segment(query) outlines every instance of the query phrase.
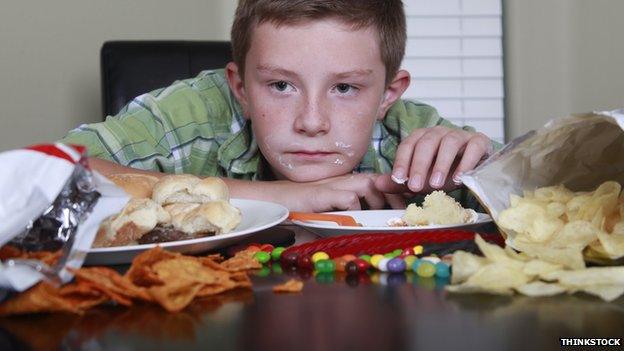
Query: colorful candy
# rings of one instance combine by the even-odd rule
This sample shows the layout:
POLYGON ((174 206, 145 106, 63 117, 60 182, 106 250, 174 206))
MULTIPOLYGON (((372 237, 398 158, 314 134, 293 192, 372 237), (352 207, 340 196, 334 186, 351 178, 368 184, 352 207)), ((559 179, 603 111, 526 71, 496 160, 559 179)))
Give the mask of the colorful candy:
POLYGON ((262 251, 258 251, 254 254, 254 258, 259 262, 263 264, 268 262, 271 258, 271 256, 268 252, 262 251))
POLYGON ((283 252, 286 249, 283 247, 276 247, 272 250, 271 254, 272 260, 275 261, 279 261, 283 252))
POLYGON ((378 254, 374 254, 376 255, 371 256, 370 262, 373 267, 378 268, 379 263, 384 257, 385 256, 378 254))
MULTIPOLYGON (((335 271, 336 269, 335 263, 333 260, 325 259, 320 259, 315 262, 314 263, 314 267, 317 272, 322 273, 330 273, 335 271)), ((313 255, 313 259, 314 261, 314 257, 313 255)))
POLYGON ((439 262, 435 264, 436 271, 435 275, 440 278, 446 278, 450 276, 450 271, 449 267, 446 263, 442 262, 439 262))
POLYGON ((387 272, 388 270, 388 266, 387 268, 388 262, 392 259, 388 258, 385 257, 379 261, 378 266, 377 268, 381 271, 383 272, 387 272))
POLYGON ((329 259, 329 255, 327 253, 320 251, 319 252, 315 252, 312 256, 312 261, 315 263, 320 260, 325 260, 329 259))
POLYGON ((436 268, 434 264, 428 261, 424 260, 423 261, 417 268, 417 269, 416 273, 421 277, 429 278, 434 276, 436 272, 436 268))
POLYGON ((424 250, 423 246, 419 245, 417 245, 413 247, 413 251, 414 255, 420 255, 422 254, 424 250))
POLYGON ((417 259, 417 257, 413 255, 408 255, 403 258, 404 262, 405 260, 406 265, 406 269, 412 269, 410 268, 414 265, 413 264, 417 259))
POLYGON ((392 273, 399 273, 404 272, 406 268, 406 264, 404 260, 400 258, 393 258, 388 262, 387 267, 388 271, 392 273))

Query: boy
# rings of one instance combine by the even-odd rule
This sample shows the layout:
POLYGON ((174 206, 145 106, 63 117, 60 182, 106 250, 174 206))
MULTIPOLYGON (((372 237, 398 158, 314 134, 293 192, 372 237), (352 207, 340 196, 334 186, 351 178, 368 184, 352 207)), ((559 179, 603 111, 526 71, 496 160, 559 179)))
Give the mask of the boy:
POLYGON ((360 209, 362 199, 369 208, 405 208, 404 197, 437 189, 451 190, 459 185, 458 175, 474 167, 491 152, 493 143, 482 134, 454 127, 439 117, 434 109, 423 104, 399 100, 411 81, 409 73, 399 68, 405 49, 405 17, 401 0, 240 0, 232 29, 233 61, 223 71, 205 71, 197 77, 139 97, 114 117, 109 117, 106 122, 83 126, 69 133, 63 142, 87 145, 92 167, 104 174, 131 172, 193 173, 202 176, 222 176, 234 197, 260 199, 281 203, 291 210, 316 212, 360 209))

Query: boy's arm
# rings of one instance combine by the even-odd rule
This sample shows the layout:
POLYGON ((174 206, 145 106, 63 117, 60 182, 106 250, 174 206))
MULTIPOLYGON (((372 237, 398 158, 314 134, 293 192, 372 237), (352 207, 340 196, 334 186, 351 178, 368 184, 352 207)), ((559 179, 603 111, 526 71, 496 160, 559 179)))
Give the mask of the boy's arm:
MULTIPOLYGON (((360 199, 364 200, 371 208, 383 208, 386 203, 390 203, 394 208, 404 208, 404 202, 397 197, 384 195, 376 190, 374 186, 375 174, 360 174, 358 175, 349 175, 321 181, 308 183, 296 183, 288 181, 249 181, 222 177, 221 179, 228 185, 231 198, 240 198, 269 201, 281 204, 292 211, 315 212, 321 212, 335 210, 359 210, 361 206, 360 199)), ((159 178, 168 175, 165 173, 142 170, 123 166, 106 160, 91 157, 88 161, 91 168, 106 176, 118 173, 138 173, 151 175, 159 178)))

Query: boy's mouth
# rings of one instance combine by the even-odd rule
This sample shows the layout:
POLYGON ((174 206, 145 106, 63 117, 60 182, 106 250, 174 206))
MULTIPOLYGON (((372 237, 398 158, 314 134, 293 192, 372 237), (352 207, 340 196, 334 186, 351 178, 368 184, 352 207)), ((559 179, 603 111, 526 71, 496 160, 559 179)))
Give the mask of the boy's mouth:
POLYGON ((298 151, 287 152, 287 154, 289 154, 294 157, 303 160, 320 160, 333 156, 335 157, 336 153, 334 152, 321 151, 309 150, 296 150, 298 151))

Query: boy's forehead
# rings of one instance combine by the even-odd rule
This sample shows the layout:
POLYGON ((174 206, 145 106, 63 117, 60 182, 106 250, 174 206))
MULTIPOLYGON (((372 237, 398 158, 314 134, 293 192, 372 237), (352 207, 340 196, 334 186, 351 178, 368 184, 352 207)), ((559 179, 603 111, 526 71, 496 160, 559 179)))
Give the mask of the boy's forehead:
MULTIPOLYGON (((289 24, 279 24, 264 22, 255 26, 250 43, 250 49, 247 54, 247 63, 256 62, 260 68, 270 68, 277 65, 271 59, 282 58, 280 63, 285 64, 290 60, 307 60, 313 58, 325 59, 328 66, 334 63, 354 73, 362 74, 364 70, 372 70, 371 64, 384 66, 380 54, 379 37, 375 30, 369 27, 354 29, 351 25, 335 19, 324 19, 326 20, 306 21, 289 24), (352 63, 346 66, 345 63, 352 63)), ((342 68, 338 74, 346 72, 342 68)))

